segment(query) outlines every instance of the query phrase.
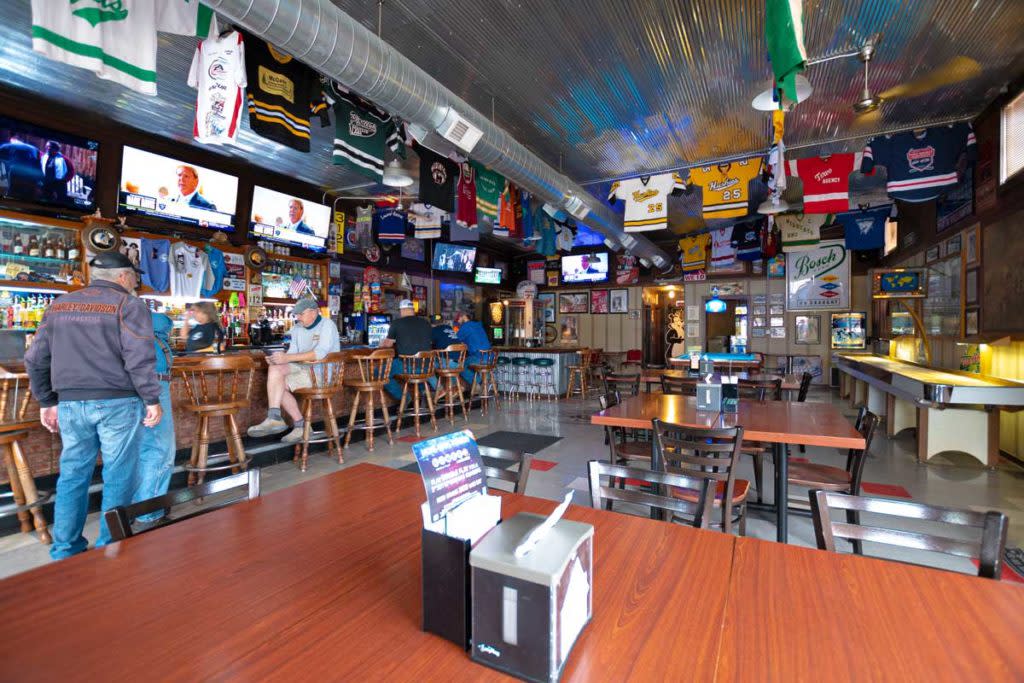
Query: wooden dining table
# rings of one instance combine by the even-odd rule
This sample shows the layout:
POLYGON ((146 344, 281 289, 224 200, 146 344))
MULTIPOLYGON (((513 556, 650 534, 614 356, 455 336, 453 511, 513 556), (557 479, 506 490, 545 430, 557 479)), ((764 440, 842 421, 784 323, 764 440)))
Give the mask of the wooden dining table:
MULTIPOLYGON (((619 404, 593 414, 590 421, 594 424, 625 428, 650 430, 653 418, 677 425, 696 428, 742 426, 744 440, 765 442, 771 445, 775 472, 775 502, 778 542, 788 542, 788 462, 785 452, 785 445, 823 446, 844 449, 865 447, 864 439, 839 409, 829 403, 740 400, 737 414, 697 410, 696 397, 658 394, 643 394, 625 398, 619 404)), ((652 468, 661 468, 657 454, 652 452, 652 468)))
MULTIPOLYGON (((472 662, 462 647, 421 630, 420 503, 426 498, 419 475, 360 463, 336 473, 165 527, 0 581, 0 658, 4 680, 284 680, 495 681, 513 679, 472 662)), ((871 559, 788 546, 575 505, 564 516, 595 526, 593 616, 572 650, 562 679, 569 681, 666 680, 1018 680, 1024 665, 1024 590, 1015 585, 871 559)), ((503 518, 522 511, 549 513, 557 502, 507 493, 502 496, 503 518)))
MULTIPOLYGON (((772 381, 776 379, 781 379, 781 391, 798 391, 800 387, 801 376, 793 373, 785 374, 762 372, 735 371, 730 375, 742 381, 759 382, 772 381)), ((644 369, 641 373, 640 381, 644 384, 647 392, 651 392, 651 385, 660 383, 662 376, 700 381, 699 377, 690 375, 688 371, 680 370, 654 369, 644 369)), ((724 373, 716 373, 717 379, 722 377, 724 373)))

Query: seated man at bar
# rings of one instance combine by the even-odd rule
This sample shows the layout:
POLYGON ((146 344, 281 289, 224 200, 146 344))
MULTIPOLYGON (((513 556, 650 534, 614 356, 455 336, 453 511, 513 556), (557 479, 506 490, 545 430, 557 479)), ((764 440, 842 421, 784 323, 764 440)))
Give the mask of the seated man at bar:
MULTIPOLYGON (((413 355, 422 351, 429 351, 432 347, 432 327, 425 317, 415 315, 414 303, 408 299, 402 299, 399 305, 400 317, 391 323, 387 336, 380 344, 381 348, 395 347, 396 356, 391 366, 391 378, 384 388, 396 399, 401 399, 402 385, 395 379, 395 375, 403 373, 403 366, 399 356, 408 355, 413 355)), ((436 380, 430 378, 429 383, 432 389, 436 387, 436 380)))
POLYGON ((456 321, 458 328, 456 335, 459 342, 466 344, 468 350, 464 370, 460 375, 471 386, 476 373, 468 367, 472 364, 480 362, 480 351, 491 350, 491 344, 485 329, 479 322, 472 319, 470 315, 465 312, 459 312, 456 316, 456 321))
POLYGON ((328 318, 322 317, 316 300, 304 297, 296 303, 292 310, 297 322, 291 329, 291 341, 286 353, 279 351, 267 357, 268 369, 267 389, 268 403, 268 414, 264 421, 247 429, 250 437, 262 437, 280 434, 288 429, 282 415, 282 409, 292 419, 293 427, 282 439, 283 444, 301 442, 304 422, 292 390, 311 386, 309 370, 300 363, 319 361, 329 354, 340 350, 340 339, 336 325, 328 318))
POLYGON ((432 345, 434 349, 444 349, 453 344, 460 343, 450 323, 445 322, 440 314, 431 315, 432 333, 432 345))

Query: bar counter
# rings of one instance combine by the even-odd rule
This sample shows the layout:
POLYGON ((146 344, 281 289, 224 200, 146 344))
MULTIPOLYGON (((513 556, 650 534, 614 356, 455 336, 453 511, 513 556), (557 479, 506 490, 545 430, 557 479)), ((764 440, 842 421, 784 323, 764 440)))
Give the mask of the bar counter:
MULTIPOLYGON (((554 385, 556 394, 564 394, 567 388, 568 380, 568 367, 571 363, 578 362, 578 348, 566 347, 526 347, 497 346, 492 347, 499 352, 499 357, 506 357, 511 359, 524 357, 529 359, 548 358, 553 361, 554 385)), ((539 394, 551 395, 550 388, 544 380, 540 378, 538 370, 534 369, 528 384, 537 388, 539 394)), ((500 376, 499 384, 503 382, 500 376)))

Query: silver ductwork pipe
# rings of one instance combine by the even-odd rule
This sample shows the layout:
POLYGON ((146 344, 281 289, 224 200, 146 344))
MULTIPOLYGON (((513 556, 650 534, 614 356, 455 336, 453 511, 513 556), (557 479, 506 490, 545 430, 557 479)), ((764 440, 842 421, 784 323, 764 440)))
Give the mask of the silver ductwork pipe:
POLYGON ((553 169, 432 77, 328 0, 202 0, 206 4, 225 17, 287 52, 319 72, 335 80, 403 119, 434 132, 452 109, 484 133, 471 154, 474 159, 495 170, 546 202, 565 209, 567 197, 574 196, 583 200, 589 211, 583 223, 622 244, 626 236, 626 247, 636 256, 646 258, 661 268, 672 260, 644 236, 624 233, 620 216, 566 177, 553 169))

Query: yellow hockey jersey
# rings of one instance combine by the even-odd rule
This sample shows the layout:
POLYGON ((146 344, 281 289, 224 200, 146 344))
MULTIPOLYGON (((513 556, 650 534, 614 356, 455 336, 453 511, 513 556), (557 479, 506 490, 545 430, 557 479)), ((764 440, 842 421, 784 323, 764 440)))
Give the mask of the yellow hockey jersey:
POLYGON ((667 198, 673 191, 685 189, 685 183, 679 175, 673 172, 659 175, 640 177, 613 183, 608 196, 609 201, 621 200, 625 203, 624 230, 628 232, 641 232, 667 228, 667 198))
POLYGON ((750 197, 748 183, 761 173, 761 158, 751 158, 746 160, 690 169, 689 183, 703 187, 703 216, 708 219, 746 216, 750 197))
POLYGON ((681 257, 682 269, 685 272, 693 272, 702 270, 706 268, 708 252, 711 242, 711 234, 705 233, 700 235, 685 237, 681 238, 678 242, 681 257))

